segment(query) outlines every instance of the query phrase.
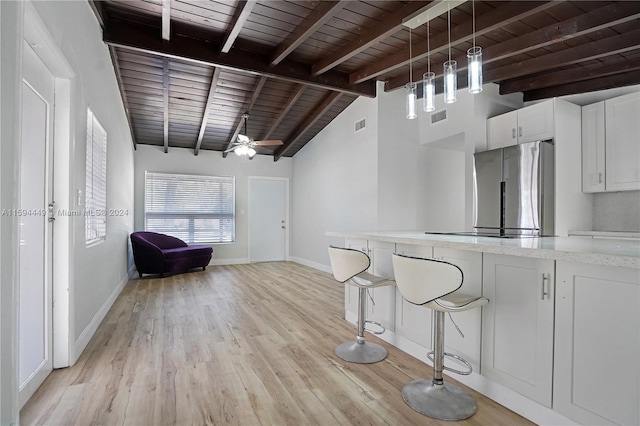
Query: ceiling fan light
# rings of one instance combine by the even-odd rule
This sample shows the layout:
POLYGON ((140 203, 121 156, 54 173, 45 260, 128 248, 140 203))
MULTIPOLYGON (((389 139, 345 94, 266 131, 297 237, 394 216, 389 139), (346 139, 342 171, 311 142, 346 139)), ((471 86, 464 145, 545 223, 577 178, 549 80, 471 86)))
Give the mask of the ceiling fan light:
POLYGON ((256 150, 254 148, 250 147, 247 149, 247 153, 249 158, 253 158, 256 154, 256 150))
POLYGON ((249 152, 249 148, 245 145, 241 145, 237 147, 236 147, 234 151, 238 156, 248 155, 246 154, 249 152))

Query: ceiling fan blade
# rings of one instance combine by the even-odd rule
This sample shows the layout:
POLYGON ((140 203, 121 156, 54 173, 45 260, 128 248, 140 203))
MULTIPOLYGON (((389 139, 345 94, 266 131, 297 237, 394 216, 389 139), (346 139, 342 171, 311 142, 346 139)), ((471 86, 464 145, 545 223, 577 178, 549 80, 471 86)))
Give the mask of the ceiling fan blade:
POLYGON ((224 151, 223 152, 225 153, 233 151, 237 148, 238 145, 236 145, 232 146, 233 147, 227 149, 224 151))
POLYGON ((262 140, 260 141, 254 141, 254 144, 257 146, 276 146, 285 144, 280 140, 262 140))

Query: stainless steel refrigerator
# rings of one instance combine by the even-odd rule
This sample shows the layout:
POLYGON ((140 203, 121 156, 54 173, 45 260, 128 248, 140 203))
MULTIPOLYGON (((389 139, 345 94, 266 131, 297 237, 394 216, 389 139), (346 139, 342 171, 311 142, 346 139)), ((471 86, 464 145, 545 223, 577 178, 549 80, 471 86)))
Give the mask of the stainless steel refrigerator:
POLYGON ((554 236, 554 184, 555 180, 554 165, 554 144, 552 140, 531 142, 482 152, 474 154, 474 193, 476 210, 474 227, 477 234, 503 236, 554 236))

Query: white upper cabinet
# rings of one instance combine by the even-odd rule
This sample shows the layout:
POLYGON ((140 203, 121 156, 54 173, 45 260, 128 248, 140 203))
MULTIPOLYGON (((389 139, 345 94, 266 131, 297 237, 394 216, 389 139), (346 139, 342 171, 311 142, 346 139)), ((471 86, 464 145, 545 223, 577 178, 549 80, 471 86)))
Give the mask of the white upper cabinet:
POLYGON ((550 139, 554 137, 554 109, 553 100, 549 100, 491 118, 487 120, 487 149, 494 149, 517 144, 540 140, 550 139))
POLYGON ((640 189, 640 92, 618 97, 605 101, 605 118, 606 140, 605 144, 606 154, 606 173, 605 186, 607 191, 634 190, 640 189))
POLYGON ((582 164, 583 192, 596 192, 634 190, 640 189, 640 92, 602 101, 582 107, 582 164))
POLYGON ((582 107, 582 184, 583 192, 600 192, 605 191, 605 125, 605 105, 604 100, 596 103, 582 107))

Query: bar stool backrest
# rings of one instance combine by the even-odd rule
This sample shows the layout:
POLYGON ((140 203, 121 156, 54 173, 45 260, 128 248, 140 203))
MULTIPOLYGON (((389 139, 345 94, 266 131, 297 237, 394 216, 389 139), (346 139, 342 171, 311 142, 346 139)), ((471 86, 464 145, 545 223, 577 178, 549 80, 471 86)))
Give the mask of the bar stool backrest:
POLYGON ((432 259, 420 258, 397 254, 393 254, 393 266, 396 284, 404 299, 416 305, 421 305, 446 295, 455 291, 461 287, 463 280, 463 274, 460 268, 455 265, 448 262, 432 259))
POLYGON ((328 247, 332 271, 335 279, 340 282, 344 283, 351 278, 367 270, 370 265, 370 257, 365 253, 354 249, 331 246, 328 247))

